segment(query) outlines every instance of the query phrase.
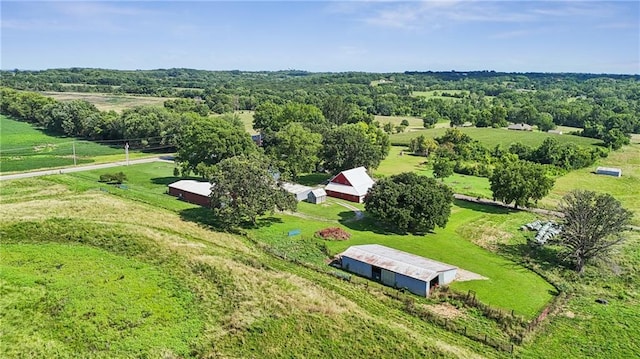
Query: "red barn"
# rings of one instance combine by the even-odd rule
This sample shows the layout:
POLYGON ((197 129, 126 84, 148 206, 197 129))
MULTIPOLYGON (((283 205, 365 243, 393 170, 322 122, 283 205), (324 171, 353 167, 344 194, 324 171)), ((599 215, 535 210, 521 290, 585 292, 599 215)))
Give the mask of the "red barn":
POLYGON ((354 202, 362 203, 369 189, 373 186, 374 182, 363 167, 356 168, 340 172, 339 174, 333 177, 325 188, 327 195, 331 197, 343 199, 354 202))
POLYGON ((207 182, 201 182, 193 180, 180 180, 169 185, 169 194, 191 203, 197 204, 202 206, 209 207, 210 205, 211 183, 207 182))

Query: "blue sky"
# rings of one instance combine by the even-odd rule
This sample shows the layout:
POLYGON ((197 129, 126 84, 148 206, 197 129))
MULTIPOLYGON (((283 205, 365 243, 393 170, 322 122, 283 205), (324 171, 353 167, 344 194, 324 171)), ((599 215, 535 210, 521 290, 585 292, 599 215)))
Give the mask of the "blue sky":
POLYGON ((408 1, 107 1, 1 1, 1 69, 36 69, 82 67, 121 69, 150 69, 180 67, 213 70, 276 70, 401 72, 407 70, 428 71, 471 70, 614 73, 640 74, 640 1, 408 1))

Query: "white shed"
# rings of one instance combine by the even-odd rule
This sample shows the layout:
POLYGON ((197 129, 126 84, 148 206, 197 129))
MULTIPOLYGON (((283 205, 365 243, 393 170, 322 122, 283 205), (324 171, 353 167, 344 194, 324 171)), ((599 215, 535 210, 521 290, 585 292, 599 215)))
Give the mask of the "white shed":
POLYGON ((597 167, 596 172, 596 174, 599 174, 612 176, 617 177, 621 177, 622 173, 622 170, 618 168, 604 167, 597 167))
POLYGON ((317 204, 322 203, 326 201, 327 194, 326 191, 322 188, 317 188, 309 192, 307 200, 310 203, 317 204))

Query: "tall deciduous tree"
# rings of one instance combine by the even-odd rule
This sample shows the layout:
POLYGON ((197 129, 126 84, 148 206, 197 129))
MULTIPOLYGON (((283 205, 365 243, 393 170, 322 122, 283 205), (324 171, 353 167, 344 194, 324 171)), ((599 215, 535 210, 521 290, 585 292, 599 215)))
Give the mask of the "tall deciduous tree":
POLYGON ((297 205, 295 198, 279 186, 271 171, 268 158, 256 154, 246 156, 238 156, 223 160, 216 165, 205 169, 206 176, 213 185, 211 189, 211 206, 214 217, 225 227, 231 228, 247 222, 255 226, 258 217, 274 210, 295 210, 297 205))
POLYGON ((441 227, 445 226, 450 215, 453 198, 453 192, 449 187, 430 178, 412 173, 403 173, 382 179, 374 185, 365 198, 365 210, 378 220, 402 232, 417 233, 423 233, 433 230, 436 226, 441 227))
POLYGON ((549 193, 555 181, 547 175, 545 167, 542 165, 530 162, 517 160, 519 161, 514 161, 504 162, 496 166, 490 180, 490 187, 493 193, 494 200, 500 200, 507 204, 513 203, 516 208, 519 206, 528 206, 532 201, 536 202, 549 193))
POLYGON ((274 162, 280 171, 290 175, 293 179, 297 178, 299 174, 311 172, 315 170, 316 166, 319 162, 319 152, 322 147, 322 135, 307 131, 300 123, 290 123, 275 135, 274 143, 267 150, 267 152, 274 162))
POLYGON ((362 122, 355 124, 348 124, 340 126, 328 132, 323 142, 323 151, 324 167, 331 172, 336 173, 343 170, 363 166, 369 168, 376 168, 380 163, 389 153, 390 144, 388 135, 374 125, 368 125, 362 122))
POLYGON ((560 206, 560 210, 564 215, 561 236, 561 244, 565 249, 567 253, 574 261, 576 270, 582 273, 587 262, 594 258, 604 256, 615 245, 623 241, 622 234, 632 217, 632 213, 621 206, 620 202, 608 194, 599 194, 592 191, 574 190, 564 197, 560 206))
POLYGON ((222 118, 199 118, 193 120, 188 124, 183 127, 176 141, 177 153, 176 159, 180 164, 184 174, 192 171, 200 175, 205 174, 199 167, 213 165, 223 160, 234 156, 253 153, 257 151, 257 148, 244 128, 235 125, 222 118))

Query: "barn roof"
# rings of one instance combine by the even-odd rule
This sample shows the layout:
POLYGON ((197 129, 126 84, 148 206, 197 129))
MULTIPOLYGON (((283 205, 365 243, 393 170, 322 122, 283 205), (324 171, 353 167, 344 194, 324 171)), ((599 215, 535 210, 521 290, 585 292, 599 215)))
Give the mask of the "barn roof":
POLYGON ((197 194, 202 196, 209 197, 211 193, 211 188, 212 184, 208 182, 203 182, 192 180, 180 180, 169 185, 169 187, 173 188, 187 192, 197 194))
POLYGON ((361 196, 366 195, 367 191, 373 186, 374 182, 367 173, 365 167, 358 167, 353 169, 343 171, 339 174, 333 177, 329 184, 324 188, 327 190, 347 194, 361 196), (341 174, 344 176, 351 185, 351 186, 335 183, 332 181, 341 174))
POLYGON ((532 128, 533 127, 529 125, 524 123, 520 123, 516 124, 512 124, 508 126, 508 129, 515 130, 531 130, 532 128))
POLYGON ((293 194, 297 194, 313 190, 311 189, 313 188, 299 184, 284 182, 281 185, 283 189, 284 189, 288 192, 293 194))
POLYGON ((375 244, 369 245, 359 245, 349 247, 341 256, 350 258, 416 279, 428 281, 436 277, 439 273, 457 269, 457 267, 405 252, 384 246, 375 244))

